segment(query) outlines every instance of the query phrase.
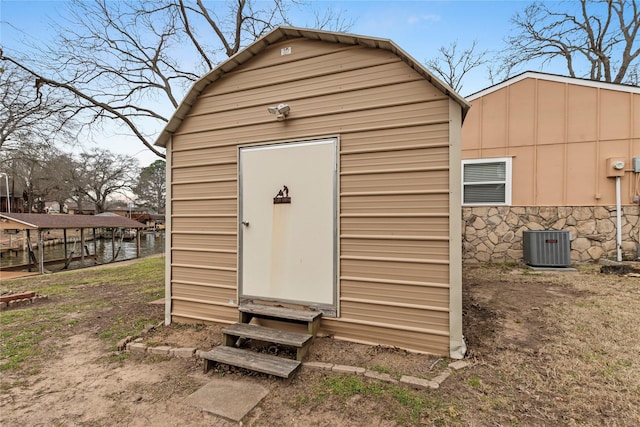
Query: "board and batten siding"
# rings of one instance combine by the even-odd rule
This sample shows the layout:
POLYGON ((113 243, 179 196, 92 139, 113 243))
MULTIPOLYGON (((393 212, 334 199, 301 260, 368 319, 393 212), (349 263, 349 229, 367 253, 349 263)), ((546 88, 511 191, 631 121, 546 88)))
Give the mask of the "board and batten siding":
POLYGON ((615 183, 608 177, 606 158, 622 158, 626 164, 622 185, 621 204, 632 205, 637 186, 631 161, 640 154, 640 93, 637 87, 553 76, 524 73, 531 76, 499 88, 476 98, 470 97, 472 105, 464 124, 462 155, 464 159, 512 157, 512 206, 610 206, 616 203, 615 183))
POLYGON ((322 320, 323 331, 339 339, 394 346, 420 352, 449 354, 450 253, 451 221, 460 222, 456 215, 450 219, 450 190, 457 192, 459 185, 451 186, 450 165, 459 162, 459 154, 451 154, 451 111, 461 107, 423 78, 391 51, 301 39, 279 42, 210 85, 201 94, 172 137, 169 148, 171 184, 171 237, 171 318, 175 321, 202 321, 233 322, 237 320, 238 244, 238 146, 338 137, 339 209, 339 318, 322 320), (265 107, 286 101, 292 108, 288 120, 278 123, 265 107), (291 47, 291 55, 281 56, 282 47, 291 47))

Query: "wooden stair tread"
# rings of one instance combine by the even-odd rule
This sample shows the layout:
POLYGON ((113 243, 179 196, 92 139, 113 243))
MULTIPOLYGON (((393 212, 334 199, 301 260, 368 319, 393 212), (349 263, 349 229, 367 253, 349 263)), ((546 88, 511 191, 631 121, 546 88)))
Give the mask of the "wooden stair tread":
POLYGON ((300 367, 301 362, 296 360, 286 359, 271 355, 262 353, 258 353, 248 350, 224 346, 218 346, 208 352, 201 353, 202 358, 220 363, 243 368, 276 376, 288 379, 290 375, 300 367))
POLYGON ((285 319, 303 322, 314 322, 322 316, 322 313, 318 311, 294 309, 285 307, 280 307, 267 305, 263 305, 248 303, 250 304, 239 305, 239 312, 247 313, 258 316, 263 316, 278 319, 285 319))
POLYGON ((222 329, 222 333, 233 336, 269 342, 296 347, 304 347, 313 337, 309 334, 280 330, 262 326, 242 323, 238 323, 229 326, 222 329))

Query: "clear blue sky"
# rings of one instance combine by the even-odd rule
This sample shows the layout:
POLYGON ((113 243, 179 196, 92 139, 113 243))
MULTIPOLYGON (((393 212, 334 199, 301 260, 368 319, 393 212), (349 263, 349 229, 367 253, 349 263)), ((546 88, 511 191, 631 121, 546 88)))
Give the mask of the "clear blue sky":
MULTIPOLYGON (((478 40, 478 50, 499 50, 511 27, 510 18, 529 4, 529 1, 471 1, 449 0, 451 1, 309 1, 310 5, 321 10, 330 7, 342 11, 344 17, 352 21, 351 33, 390 39, 421 63, 435 56, 439 47, 457 40, 461 48, 468 47, 474 40, 478 40)), ((32 42, 49 39, 53 36, 49 21, 58 18, 65 8, 65 0, 34 1, 28 0, 0 0, 0 41, 7 53, 24 50, 23 43, 25 37, 32 42)), ((105 145, 115 151, 137 156, 143 166, 157 159, 150 153, 137 153, 144 148, 138 141, 123 144, 114 142, 120 139, 111 136, 105 145)), ((490 84, 484 68, 476 71, 465 81, 462 94, 467 95, 482 89, 490 84)), ((297 13, 293 18, 296 26, 308 26, 314 22, 310 14, 297 13)), ((562 70, 545 70, 552 72, 562 72, 562 70)))

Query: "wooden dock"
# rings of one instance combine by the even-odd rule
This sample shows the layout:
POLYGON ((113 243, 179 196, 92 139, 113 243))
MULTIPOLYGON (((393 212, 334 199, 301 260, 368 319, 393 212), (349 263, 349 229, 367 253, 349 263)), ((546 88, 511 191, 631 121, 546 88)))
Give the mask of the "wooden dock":
POLYGON ((14 255, 18 255, 19 250, 14 248, 1 248, 0 251, 0 257, 4 257, 9 254, 9 258, 12 254, 14 255))
MULTIPOLYGON (((43 266, 61 264, 65 264, 76 261, 81 261, 83 258, 87 260, 93 260, 97 265, 97 257, 94 255, 85 255, 84 257, 80 256, 72 257, 71 260, 63 258, 52 260, 48 260, 43 262, 43 266)), ((2 267, 0 271, 5 272, 21 271, 24 270, 33 269, 38 270, 38 263, 29 263, 25 264, 2 267)))

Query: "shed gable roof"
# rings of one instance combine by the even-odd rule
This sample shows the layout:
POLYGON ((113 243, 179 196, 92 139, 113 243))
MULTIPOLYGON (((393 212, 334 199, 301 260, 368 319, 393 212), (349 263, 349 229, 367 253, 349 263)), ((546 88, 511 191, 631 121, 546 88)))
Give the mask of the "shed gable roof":
POLYGON ((438 78, 421 64, 390 40, 349 34, 289 27, 278 27, 273 30, 227 60, 195 82, 157 139, 155 145, 165 147, 170 137, 178 128, 187 115, 199 96, 205 89, 209 85, 261 53, 270 46, 283 40, 303 38, 348 45, 359 45, 376 49, 383 49, 393 53, 437 88, 456 102, 461 106, 463 119, 470 106, 466 100, 438 78))
POLYGON ((571 77, 553 74, 529 71, 527 71, 470 95, 466 97, 469 102, 509 86, 526 79, 535 79, 590 87, 618 91, 640 94, 640 87, 629 85, 612 83, 580 78, 571 77))

